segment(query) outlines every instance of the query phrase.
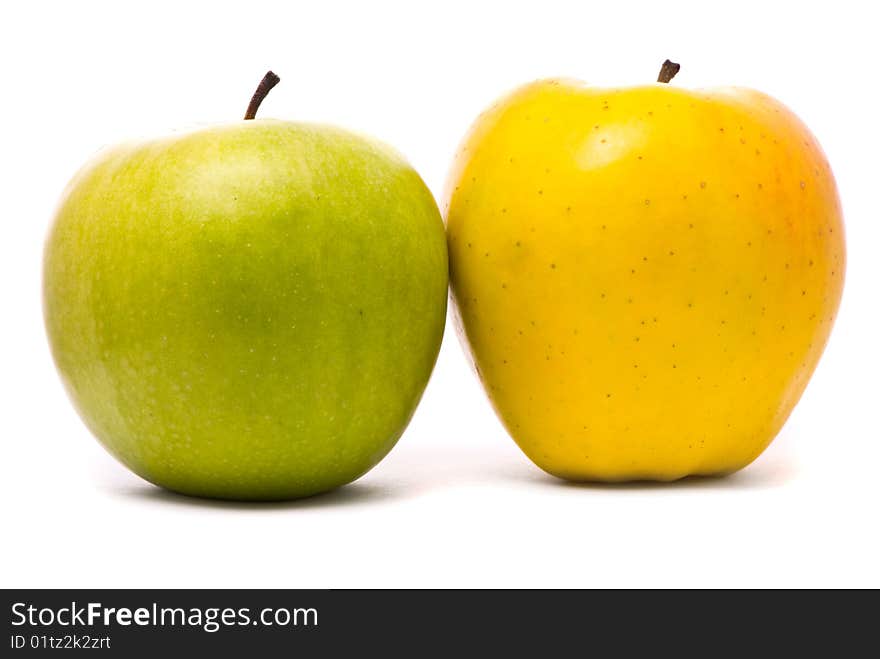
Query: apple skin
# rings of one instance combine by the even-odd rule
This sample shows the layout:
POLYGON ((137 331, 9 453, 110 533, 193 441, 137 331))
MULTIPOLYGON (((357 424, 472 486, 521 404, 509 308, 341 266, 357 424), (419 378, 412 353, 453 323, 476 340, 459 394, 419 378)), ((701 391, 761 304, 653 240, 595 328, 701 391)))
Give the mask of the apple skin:
POLYGON ((477 119, 455 158, 443 203, 450 251, 450 277, 459 333, 499 417, 525 454, 547 472, 569 480, 665 480, 733 472, 755 460, 777 434, 801 396, 826 344, 841 299, 845 266, 844 224, 834 179, 822 150, 805 125, 777 100, 748 89, 685 90, 663 84, 612 89, 553 79, 527 84, 497 102, 477 119))
POLYGON ((159 486, 190 495, 235 499, 287 499, 315 494, 353 481, 380 461, 395 444, 413 413, 431 374, 442 338, 447 298, 447 257, 444 228, 433 197, 416 172, 389 147, 333 127, 255 119, 110 149, 81 171, 68 186, 50 230, 44 253, 44 316, 53 355, 67 391, 86 425, 106 448, 135 473, 159 486))

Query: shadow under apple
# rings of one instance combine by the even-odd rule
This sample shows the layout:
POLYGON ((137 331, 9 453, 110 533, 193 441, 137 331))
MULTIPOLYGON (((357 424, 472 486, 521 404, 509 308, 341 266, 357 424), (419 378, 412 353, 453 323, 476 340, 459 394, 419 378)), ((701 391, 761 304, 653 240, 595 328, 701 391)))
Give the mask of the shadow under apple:
POLYGON ((158 504, 224 510, 255 511, 279 511, 315 509, 343 506, 354 506, 385 502, 400 498, 394 488, 385 485, 357 482, 326 492, 298 499, 271 501, 244 501, 197 497, 181 494, 158 487, 147 482, 121 488, 113 488, 114 495, 129 499, 158 504))
POLYGON ((491 446, 478 448, 462 445, 440 446, 436 444, 399 446, 367 475, 348 485, 309 497, 285 501, 242 501, 202 498, 179 494, 133 478, 129 473, 124 480, 103 474, 102 488, 114 496, 157 504, 223 510, 262 511, 291 511, 394 503, 455 487, 490 486, 563 490, 591 492, 681 492, 687 490, 725 491, 769 489, 785 485, 796 477, 797 470, 791 456, 781 453, 763 456, 741 471, 723 476, 694 476, 671 482, 642 481, 614 483, 566 481, 546 473, 533 464, 514 447, 491 446))

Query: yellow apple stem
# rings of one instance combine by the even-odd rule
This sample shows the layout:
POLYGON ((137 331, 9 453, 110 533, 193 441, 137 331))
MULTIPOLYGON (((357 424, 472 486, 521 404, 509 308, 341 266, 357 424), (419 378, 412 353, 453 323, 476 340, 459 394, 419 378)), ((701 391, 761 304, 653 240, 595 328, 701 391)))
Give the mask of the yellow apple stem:
POLYGON ((661 83, 669 83, 681 69, 680 64, 673 62, 667 58, 662 65, 657 81, 661 83))
POLYGON ((280 77, 270 70, 265 75, 259 84, 251 99, 244 117, 245 121, 254 119, 261 103, 272 88, 280 81, 280 77))

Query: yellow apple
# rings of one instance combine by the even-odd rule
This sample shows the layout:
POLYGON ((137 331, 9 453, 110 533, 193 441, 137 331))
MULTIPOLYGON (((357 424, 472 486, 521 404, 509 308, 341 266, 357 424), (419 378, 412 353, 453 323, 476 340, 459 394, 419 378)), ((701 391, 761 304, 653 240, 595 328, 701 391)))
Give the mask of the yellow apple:
POLYGON ((479 116, 456 155, 444 199, 453 292, 460 333, 497 414, 522 451, 546 472, 571 480, 672 479, 736 471, 753 461, 776 436, 803 392, 825 346, 837 312, 844 280, 845 248, 841 209, 832 171, 815 137, 789 109, 769 96, 742 87, 685 91, 666 83, 677 69, 666 64, 659 83, 623 88, 603 88, 563 79, 541 80, 515 90, 479 116))

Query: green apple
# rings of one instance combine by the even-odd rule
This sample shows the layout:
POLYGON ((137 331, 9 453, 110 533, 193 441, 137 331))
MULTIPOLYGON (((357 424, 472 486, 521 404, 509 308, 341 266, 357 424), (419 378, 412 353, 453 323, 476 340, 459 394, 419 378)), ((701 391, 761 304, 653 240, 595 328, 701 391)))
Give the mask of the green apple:
MULTIPOLYGON (((76 175, 65 191, 47 239, 44 256, 44 314, 50 346, 64 385, 86 425, 110 452, 139 476, 166 488, 190 495, 237 499, 284 499, 312 495, 353 481, 378 463, 398 440, 415 409, 435 363, 443 333, 447 292, 447 256, 444 228, 433 197, 416 172, 393 150, 372 140, 329 126, 274 120, 247 120, 108 149, 76 175)), ((268 73, 247 114, 250 119, 273 81, 268 73)))

